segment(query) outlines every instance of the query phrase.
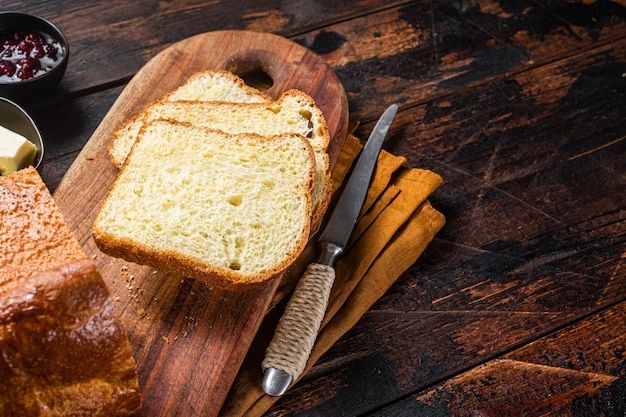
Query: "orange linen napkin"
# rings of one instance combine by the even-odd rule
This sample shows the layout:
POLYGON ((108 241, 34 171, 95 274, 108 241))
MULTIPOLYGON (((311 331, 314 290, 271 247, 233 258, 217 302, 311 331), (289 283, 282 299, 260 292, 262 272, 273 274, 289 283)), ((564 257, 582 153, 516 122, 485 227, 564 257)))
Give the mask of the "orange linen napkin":
MULTIPOLYGON (((365 204, 348 246, 335 265, 336 275, 327 310, 317 339, 303 375, 309 370, 322 355, 342 336, 348 331, 387 290, 418 258, 445 222, 444 216, 431 206, 427 198, 441 183, 441 177, 429 171, 407 168, 405 158, 381 151, 365 204)), ((260 365, 282 311, 277 305, 292 291, 307 265, 317 259, 317 239, 312 239, 306 250, 283 280, 272 302, 273 308, 266 317, 246 357, 220 413, 220 417, 258 417, 265 413, 278 398, 266 395, 261 388, 262 372, 260 365)), ((339 188, 363 145, 355 136, 349 135, 333 172, 334 195, 339 188)))

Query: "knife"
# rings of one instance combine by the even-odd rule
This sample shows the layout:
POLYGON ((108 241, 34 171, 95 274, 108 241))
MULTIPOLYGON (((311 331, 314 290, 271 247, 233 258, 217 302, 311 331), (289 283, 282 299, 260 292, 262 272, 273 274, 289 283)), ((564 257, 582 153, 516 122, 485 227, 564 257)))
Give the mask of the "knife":
POLYGON ((398 108, 397 104, 393 104, 385 110, 372 131, 356 163, 345 187, 327 223, 318 240, 321 250, 320 256, 317 262, 309 264, 294 291, 279 322, 262 363, 264 373, 262 388, 269 396, 281 396, 303 372, 317 336, 327 306, 330 293, 335 277, 334 262, 342 253, 350 237, 364 203, 371 178, 383 143, 398 108))

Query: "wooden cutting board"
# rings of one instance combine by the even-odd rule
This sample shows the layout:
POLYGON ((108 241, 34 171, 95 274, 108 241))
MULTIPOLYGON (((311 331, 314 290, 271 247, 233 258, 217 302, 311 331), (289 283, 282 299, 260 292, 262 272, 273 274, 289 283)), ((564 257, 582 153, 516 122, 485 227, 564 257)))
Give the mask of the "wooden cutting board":
POLYGON ((201 34, 176 43, 157 55, 138 72, 119 97, 69 170, 54 194, 56 201, 88 254, 92 254, 113 296, 120 315, 126 326, 138 366, 143 396, 142 416, 217 416, 278 285, 278 279, 247 292, 231 292, 213 288, 196 281, 109 257, 98 250, 91 237, 91 227, 104 197, 118 172, 110 161, 107 150, 111 143, 113 131, 130 117, 184 82, 194 72, 210 69, 225 69, 243 77, 260 74, 273 81, 266 93, 275 98, 289 88, 301 89, 313 97, 325 116, 331 136, 330 159, 333 166, 347 133, 348 111, 347 100, 341 83, 331 69, 320 57, 298 44, 275 35, 242 31, 220 31, 201 34))

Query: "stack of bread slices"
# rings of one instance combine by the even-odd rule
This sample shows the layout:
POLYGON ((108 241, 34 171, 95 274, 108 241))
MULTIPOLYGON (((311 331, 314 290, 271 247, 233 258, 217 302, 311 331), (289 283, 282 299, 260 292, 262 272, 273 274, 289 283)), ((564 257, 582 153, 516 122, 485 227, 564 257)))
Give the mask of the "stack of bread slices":
POLYGON ((276 100, 249 86, 231 72, 215 70, 196 73, 177 89, 146 108, 117 129, 109 151, 113 162, 121 171, 110 189, 93 226, 94 240, 101 250, 110 255, 166 271, 171 271, 227 289, 244 289, 277 276, 291 265, 304 248, 312 231, 319 226, 329 203, 331 188, 327 149, 330 140, 324 117, 312 98, 300 90, 289 90, 276 100))

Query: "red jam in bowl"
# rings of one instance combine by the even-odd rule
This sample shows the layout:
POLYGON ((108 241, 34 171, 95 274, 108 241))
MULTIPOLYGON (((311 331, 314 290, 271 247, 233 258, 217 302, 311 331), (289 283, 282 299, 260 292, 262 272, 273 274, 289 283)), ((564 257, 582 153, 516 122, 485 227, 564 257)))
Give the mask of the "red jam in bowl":
POLYGON ((49 35, 37 31, 29 32, 9 30, 0 31, 0 82, 16 82, 28 80, 41 75, 50 70, 60 62, 64 52, 61 44, 53 39, 49 35))

